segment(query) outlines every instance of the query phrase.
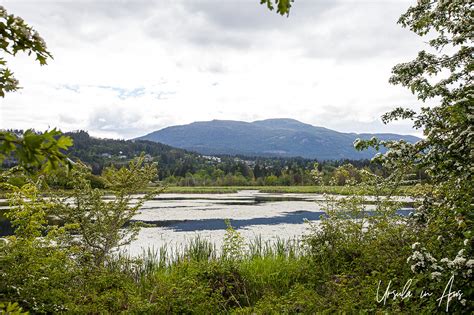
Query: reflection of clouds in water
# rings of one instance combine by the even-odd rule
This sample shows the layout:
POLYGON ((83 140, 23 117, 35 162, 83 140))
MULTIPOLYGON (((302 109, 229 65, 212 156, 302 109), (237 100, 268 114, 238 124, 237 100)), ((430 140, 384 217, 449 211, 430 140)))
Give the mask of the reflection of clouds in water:
MULTIPOLYGON (((245 219, 231 219, 230 222, 233 228, 238 229, 243 229, 252 226, 263 226, 287 224, 302 224, 307 220, 312 221, 319 220, 324 214, 324 212, 296 211, 270 217, 261 217, 245 219)), ((217 219, 182 220, 149 221, 146 222, 152 224, 158 227, 164 227, 172 230, 176 232, 190 232, 208 230, 225 230, 227 226, 223 217, 217 219)))
POLYGON ((301 236, 308 227, 301 218, 295 218, 298 214, 297 210, 307 213, 320 213, 320 204, 314 202, 315 195, 311 195, 310 202, 306 201, 310 195, 304 195, 290 194, 292 198, 300 201, 281 201, 265 202, 265 200, 273 200, 277 199, 284 200, 288 198, 287 194, 263 194, 256 191, 241 191, 235 194, 164 194, 157 197, 164 200, 154 200, 147 202, 135 219, 150 222, 155 221, 161 227, 151 228, 143 228, 136 239, 126 250, 132 255, 136 256, 142 254, 145 249, 152 248, 156 250, 165 245, 171 250, 178 250, 197 237, 214 243, 219 250, 221 246, 225 232, 224 219, 229 218, 232 224, 242 235, 249 242, 260 236, 263 241, 272 241, 277 238, 290 239, 301 236), (296 219, 297 223, 284 221, 291 218, 296 219), (261 200, 264 195, 267 199, 261 200))
MULTIPOLYGON (((242 235, 249 242, 260 236, 264 242, 279 239, 291 239, 301 237, 307 230, 309 225, 304 223, 304 218, 317 223, 322 211, 324 195, 310 194, 268 194, 248 190, 233 194, 162 194, 155 200, 149 201, 134 219, 151 223, 156 222, 158 227, 141 229, 137 239, 127 249, 130 254, 139 255, 148 248, 153 248, 157 250, 164 245, 171 249, 182 248, 193 239, 197 237, 213 242, 219 250, 225 233, 225 226, 224 219, 230 219, 232 224, 242 235)), ((366 210, 373 210, 375 206, 367 205, 366 210)), ((374 200, 370 196, 366 200, 374 200)), ((403 197, 398 199, 408 201, 403 197)))
MULTIPOLYGON (((196 232, 176 232, 170 229, 162 228, 143 228, 140 232, 136 241, 124 249, 133 256, 139 256, 149 248, 159 250, 162 246, 166 246, 170 250, 178 250, 182 249, 196 237, 215 243, 216 249, 220 250, 223 240, 225 234, 225 230, 203 230, 196 232)), ((298 238, 308 231, 309 224, 279 224, 277 225, 259 225, 249 226, 238 230, 244 238, 247 243, 254 241, 257 237, 261 237, 263 243, 267 241, 273 242, 279 239, 291 239, 298 238)))
POLYGON ((225 205, 218 203, 213 204, 209 202, 205 207, 200 203, 181 201, 176 201, 176 205, 180 208, 172 208, 168 202, 165 204, 165 208, 161 207, 160 202, 155 202, 154 207, 150 204, 146 204, 144 209, 140 211, 140 214, 135 217, 136 220, 151 221, 176 220, 193 220, 216 219, 250 219, 263 217, 264 218, 279 216, 283 216, 287 213, 297 211, 304 211, 317 212, 321 211, 320 204, 315 202, 293 201, 277 202, 253 204, 225 205))
MULTIPOLYGON (((142 253, 142 249, 153 248, 158 249, 165 244, 171 248, 181 248, 197 236, 215 243, 220 248, 225 232, 225 226, 224 219, 229 218, 232 224, 245 238, 249 242, 261 235, 263 241, 271 241, 278 238, 289 239, 302 236, 309 226, 303 223, 305 218, 316 223, 323 210, 323 196, 315 194, 268 194, 248 190, 232 194, 161 194, 154 200, 148 202, 133 219, 151 223, 156 222, 158 227, 150 228, 143 228, 140 232, 137 239, 127 249, 131 255, 138 255, 142 253)), ((399 201, 411 201, 405 197, 399 197, 399 201)), ((367 205, 366 210, 373 210, 375 206, 367 205)), ((0 225, 5 225, 6 221, 0 220, 0 225)), ((0 204, 6 202, 0 198, 0 204)), ((1 231, 8 231, 5 226, 1 231)), ((366 200, 374 200, 370 196, 366 200)))

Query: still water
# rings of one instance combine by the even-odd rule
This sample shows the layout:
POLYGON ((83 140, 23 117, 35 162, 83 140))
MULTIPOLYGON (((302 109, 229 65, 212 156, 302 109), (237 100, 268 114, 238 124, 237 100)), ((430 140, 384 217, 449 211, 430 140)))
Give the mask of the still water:
MULTIPOLYGON (((245 239, 249 241, 257 237, 261 237, 263 241, 298 238, 308 231, 309 226, 307 220, 317 224, 323 212, 325 196, 315 194, 285 194, 263 193, 253 190, 244 190, 237 193, 227 194, 163 194, 146 203, 133 220, 153 224, 153 227, 142 228, 137 239, 124 249, 134 256, 138 255, 148 248, 158 249, 164 245, 177 249, 181 248, 189 241, 198 236, 215 243, 218 248, 222 243, 226 228, 225 219, 229 219, 233 227, 238 230, 245 239)), ((8 221, 0 219, 0 234, 11 234, 8 221)), ((399 214, 407 214, 410 209, 402 209, 399 214)), ((371 210, 373 206, 367 205, 367 210, 371 210)))
MULTIPOLYGON (((263 241, 272 241, 278 238, 283 239, 289 239, 298 238, 307 233, 310 226, 307 221, 317 224, 324 212, 325 196, 314 194, 283 194, 263 193, 253 190, 246 190, 231 194, 162 194, 156 199, 147 203, 135 218, 137 220, 154 224, 155 227, 142 229, 137 239, 126 250, 132 255, 138 255, 148 248, 158 248, 165 245, 175 248, 179 248, 197 236, 211 241, 219 247, 222 243, 226 228, 225 219, 229 219, 233 227, 248 241, 261 237, 263 241)), ((399 214, 407 214, 412 211, 408 208, 399 210, 399 214)), ((367 204, 366 209, 370 211, 374 207, 367 204)))

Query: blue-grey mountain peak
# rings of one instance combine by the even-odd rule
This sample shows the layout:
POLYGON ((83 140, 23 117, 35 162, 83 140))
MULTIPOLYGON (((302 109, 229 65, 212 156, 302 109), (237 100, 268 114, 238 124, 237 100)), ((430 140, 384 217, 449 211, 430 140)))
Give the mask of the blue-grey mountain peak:
POLYGON ((321 127, 314 126, 292 119, 280 118, 278 119, 269 119, 250 122, 227 120, 200 121, 185 125, 173 126, 156 131, 139 138, 159 142, 176 147, 198 152, 207 155, 220 155, 227 154, 232 155, 263 156, 300 157, 323 160, 354 159, 360 159, 371 158, 376 153, 373 149, 361 152, 356 151, 352 145, 356 138, 369 139, 374 136, 384 140, 398 140, 403 139, 410 142, 416 142, 419 138, 409 135, 387 134, 369 134, 343 133, 321 127))

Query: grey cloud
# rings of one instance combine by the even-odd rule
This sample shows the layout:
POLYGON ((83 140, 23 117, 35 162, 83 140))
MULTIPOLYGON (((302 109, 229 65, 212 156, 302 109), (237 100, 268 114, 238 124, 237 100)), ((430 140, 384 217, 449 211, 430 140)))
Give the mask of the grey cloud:
POLYGON ((77 39, 94 44, 104 40, 126 28, 140 23, 153 8, 156 8, 157 1, 131 0, 111 1, 113 0, 73 0, 40 1, 17 0, 13 1, 6 1, 5 5, 7 9, 11 13, 20 15, 31 24, 36 27, 42 34, 45 32, 53 34, 59 32, 65 32, 69 34, 69 39, 77 39))
POLYGON ((336 8, 332 13, 333 21, 324 21, 324 26, 329 27, 329 31, 325 33, 311 32, 305 33, 301 38, 300 46, 304 47, 305 56, 313 58, 332 58, 342 60, 362 59, 380 56, 396 56, 405 55, 408 49, 416 50, 419 40, 415 35, 401 28, 396 22, 401 14, 407 9, 406 3, 391 3, 372 2, 361 5, 360 3, 347 5, 343 8, 336 8))
MULTIPOLYGON (((108 58, 120 56, 117 67, 133 64, 136 54, 122 55, 120 49, 132 44, 137 45, 137 50, 159 48, 156 58, 172 66, 162 70, 154 66, 154 52, 145 52, 142 57, 144 71, 156 71, 157 79, 163 75, 168 80, 181 80, 185 82, 190 69, 209 73, 211 82, 223 82, 213 89, 225 87, 226 79, 231 78, 235 57, 250 64, 263 55, 268 55, 268 60, 292 60, 299 51, 302 58, 329 58, 348 65, 359 65, 359 60, 377 57, 383 59, 401 56, 400 60, 407 60, 407 55, 418 50, 421 40, 394 23, 398 17, 408 7, 408 3, 400 0, 386 1, 369 1, 363 0, 341 1, 297 0, 289 18, 282 17, 259 5, 259 0, 145 1, 80 0, 28 1, 5 1, 6 8, 12 13, 18 14, 35 27, 45 38, 57 60, 64 56, 73 56, 80 65, 82 52, 89 60, 78 72, 78 77, 85 72, 86 79, 74 81, 77 76, 63 82, 70 84, 63 87, 74 91, 82 84, 87 84, 89 76, 94 76, 94 71, 100 71, 100 63, 108 58)), ((90 113, 86 129, 115 132, 127 137, 142 134, 147 127, 133 109, 122 109, 111 104, 108 108, 99 108, 90 113)), ((147 92, 159 99, 174 98, 173 91, 164 91, 167 87, 158 87, 156 93, 143 81, 126 83, 118 89, 111 86, 123 84, 105 76, 94 84, 103 84, 103 88, 112 89, 119 98, 111 101, 121 102, 125 98, 134 97, 144 92, 135 85, 144 84, 147 92)), ((314 118, 314 123, 338 129, 349 128, 353 131, 359 129, 364 131, 383 130, 379 121, 364 123, 355 123, 347 117, 350 113, 343 110, 330 114, 328 109, 323 115, 314 118)), ((238 115, 228 110, 239 100, 239 95, 231 92, 219 103, 221 115, 238 115)), ((269 118, 252 111, 262 106, 258 101, 248 113, 237 113, 242 117, 251 120, 269 118)), ((284 110, 270 105, 263 115, 278 116, 284 110)), ((250 91, 246 102, 251 103, 257 101, 261 90, 250 91)), ((366 74, 347 73, 353 77, 370 81, 366 74)), ((301 70, 301 81, 310 76, 311 69, 301 70)), ((123 75, 132 77, 141 74, 124 69, 123 75)), ((161 127, 175 123, 172 117, 166 124, 157 119, 157 124, 161 127)), ((329 98, 324 100, 338 109, 348 104, 333 104, 329 98)), ((74 123, 68 115, 59 118, 65 123, 74 123)), ((325 73, 318 73, 316 83, 324 78, 325 73)), ((137 102, 137 109, 149 105, 137 102)), ((262 73, 262 78, 275 75, 271 73, 262 73)), ((181 94, 180 89, 171 85, 170 89, 177 90, 181 94)), ((381 65, 388 60, 379 60, 381 65)), ((285 73, 281 80, 287 80, 285 73)), ((90 102, 95 103, 95 99, 91 97, 90 102)))
POLYGON ((403 55, 407 49, 412 48, 419 39, 408 31, 402 29, 396 22, 401 14, 407 9, 408 3, 401 1, 359 1, 355 2, 339 1, 297 1, 289 18, 281 17, 260 7, 258 3, 253 1, 226 1, 218 3, 214 1, 199 1, 183 7, 189 16, 202 14, 207 22, 205 27, 188 30, 182 38, 191 44, 206 47, 216 46, 237 49, 270 49, 274 47, 284 49, 289 47, 300 49, 304 57, 317 58, 330 58, 338 60, 348 60, 377 57, 382 55, 393 56, 403 55))
POLYGON ((209 47, 217 47, 248 48, 252 41, 247 33, 241 30, 236 29, 232 30, 217 27, 209 19, 207 15, 200 11, 195 12, 184 6, 180 5, 176 5, 166 9, 164 12, 154 12, 141 24, 144 32, 153 39, 165 40, 169 44, 174 45, 178 44, 186 46, 209 47))
POLYGON ((111 108, 115 105, 111 105, 107 108, 98 108, 93 111, 90 115, 88 122, 88 127, 90 130, 113 131, 121 131, 121 132, 138 128, 139 122, 141 119, 140 115, 131 110, 127 111, 121 108, 111 108))
POLYGON ((86 123, 85 129, 90 131, 94 134, 107 134, 111 135, 115 134, 120 135, 126 139, 133 138, 144 134, 148 131, 152 131, 163 128, 167 126, 175 124, 175 118, 166 115, 150 114, 145 114, 144 112, 136 111, 133 107, 120 105, 111 104, 106 107, 95 107, 91 113, 90 113, 86 123), (146 124, 144 115, 150 116, 151 115, 153 123, 149 124, 146 124))
POLYGON ((355 2, 319 0, 296 0, 289 18, 282 17, 260 5, 258 0, 227 0, 149 1, 138 0, 115 1, 100 0, 90 1, 63 1, 41 2, 19 1, 6 3, 21 12, 30 12, 26 18, 36 24, 54 27, 48 33, 54 34, 57 30, 66 31, 71 37, 94 45, 130 27, 177 50, 177 43, 184 50, 192 46, 204 49, 225 48, 241 50, 256 49, 270 49, 274 46, 291 45, 303 51, 303 56, 314 58, 358 59, 385 54, 400 54, 415 41, 410 32, 402 32, 396 22, 400 14, 407 8, 408 4, 402 1, 359 1, 355 2), (327 32, 318 32, 329 25, 327 32))
POLYGON ((162 13, 149 18, 144 25, 147 34, 154 38, 167 38, 168 40, 182 42, 196 46, 238 49, 247 49, 251 47, 266 45, 274 40, 268 32, 281 32, 290 38, 297 37, 302 22, 307 20, 316 21, 318 17, 337 5, 334 1, 299 1, 292 14, 289 18, 279 16, 273 12, 269 12, 266 8, 260 5, 258 0, 243 1, 183 1, 167 9, 169 13, 173 8, 175 15, 171 16, 162 13))
POLYGON ((207 72, 215 74, 223 74, 228 72, 228 70, 226 66, 221 62, 217 61, 213 61, 206 65, 199 67, 199 71, 202 72, 207 72))
POLYGON ((411 123, 407 121, 405 122, 394 124, 383 124, 380 118, 377 118, 370 121, 366 121, 362 122, 352 118, 348 115, 336 115, 333 113, 324 113, 316 116, 312 115, 307 115, 308 122, 314 125, 333 129, 341 132, 372 133, 386 133, 409 134, 413 135, 418 133, 412 128, 411 123))
POLYGON ((319 0, 300 0, 296 2, 289 18, 283 17, 267 10, 265 6, 260 5, 260 1, 256 0, 243 0, 238 1, 235 0, 231 1, 194 1, 187 5, 186 8, 190 14, 201 13, 205 15, 210 22, 220 29, 238 31, 248 31, 251 33, 256 31, 278 29, 292 27, 293 22, 308 19, 312 20, 316 19, 325 12, 338 5, 337 1, 319 0))
POLYGON ((76 119, 78 118, 72 116, 68 114, 62 114, 64 113, 60 114, 59 115, 59 121, 68 124, 76 124, 80 122, 80 119, 76 119))

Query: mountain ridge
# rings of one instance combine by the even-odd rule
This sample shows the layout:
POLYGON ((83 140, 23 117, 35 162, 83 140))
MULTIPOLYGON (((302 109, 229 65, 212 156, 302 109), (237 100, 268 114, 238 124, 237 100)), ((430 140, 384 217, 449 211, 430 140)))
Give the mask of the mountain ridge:
POLYGON ((299 157, 323 160, 356 159, 363 159, 370 158, 377 152, 372 149, 360 152, 356 151, 353 147, 353 143, 356 138, 369 139, 374 136, 384 140, 398 140, 402 139, 411 142, 416 142, 419 138, 409 135, 402 135, 390 133, 344 133, 326 128, 303 123, 297 120, 288 118, 275 118, 271 119, 248 122, 229 120, 198 121, 189 124, 172 126, 161 129, 136 139, 158 142, 207 155, 219 155, 223 154, 286 157, 299 157))

